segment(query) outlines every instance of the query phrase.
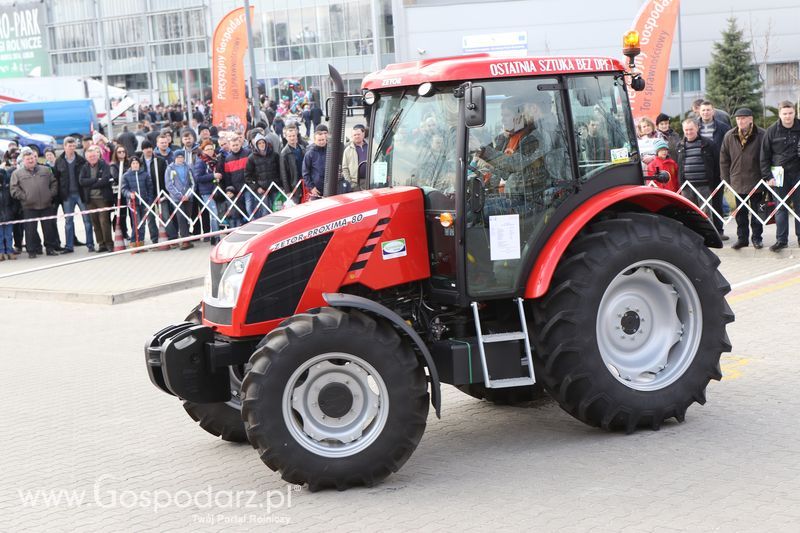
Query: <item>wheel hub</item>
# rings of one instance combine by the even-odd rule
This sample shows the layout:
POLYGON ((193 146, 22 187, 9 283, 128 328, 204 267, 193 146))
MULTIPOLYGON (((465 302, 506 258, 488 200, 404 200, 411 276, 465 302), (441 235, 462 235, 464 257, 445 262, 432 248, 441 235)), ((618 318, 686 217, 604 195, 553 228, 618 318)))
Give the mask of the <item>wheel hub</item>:
POLYGON ((632 335, 636 333, 639 329, 641 322, 640 318, 637 312, 628 310, 622 317, 621 322, 621 327, 624 333, 628 335, 632 335))
POLYGON ((341 383, 329 383, 322 388, 319 393, 319 406, 321 411, 327 416, 333 418, 341 418, 350 411, 354 400, 353 394, 347 386, 341 383))

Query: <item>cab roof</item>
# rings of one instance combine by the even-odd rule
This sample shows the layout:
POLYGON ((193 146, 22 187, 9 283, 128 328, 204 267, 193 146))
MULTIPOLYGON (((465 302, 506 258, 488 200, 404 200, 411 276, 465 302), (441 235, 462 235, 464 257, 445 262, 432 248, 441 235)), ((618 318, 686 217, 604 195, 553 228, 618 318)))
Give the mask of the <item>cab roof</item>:
POLYGON ((615 58, 594 56, 546 56, 500 57, 485 53, 439 58, 425 59, 411 62, 392 64, 363 78, 362 89, 376 90, 397 87, 417 86, 425 82, 441 82, 528 76, 549 76, 559 74, 572 74, 622 71, 626 70, 623 63, 615 58))

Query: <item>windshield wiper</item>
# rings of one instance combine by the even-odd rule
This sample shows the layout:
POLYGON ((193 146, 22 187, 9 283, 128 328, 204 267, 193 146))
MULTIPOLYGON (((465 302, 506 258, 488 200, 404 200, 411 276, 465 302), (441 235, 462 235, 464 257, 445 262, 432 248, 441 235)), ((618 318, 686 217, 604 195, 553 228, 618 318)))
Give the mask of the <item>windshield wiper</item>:
MULTIPOLYGON (((372 162, 375 162, 381 153, 381 151, 398 123, 404 109, 401 107, 393 116, 390 121, 385 132, 377 146, 375 153, 375 157, 372 162)), ((405 89, 401 94, 399 100, 401 106, 406 93, 405 89)))

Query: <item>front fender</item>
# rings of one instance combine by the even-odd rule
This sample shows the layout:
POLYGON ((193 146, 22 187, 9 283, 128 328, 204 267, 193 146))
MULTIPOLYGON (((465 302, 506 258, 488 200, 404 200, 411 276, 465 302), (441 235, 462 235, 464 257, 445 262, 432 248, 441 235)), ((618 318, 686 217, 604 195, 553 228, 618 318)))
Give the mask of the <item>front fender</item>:
POLYGON ((323 297, 327 304, 335 308, 354 308, 378 315, 388 320, 412 340, 422 355, 428 368, 431 385, 431 402, 439 419, 440 417, 441 401, 440 382, 437 370, 431 354, 426 344, 415 330, 405 322, 401 316, 381 304, 369 299, 353 295, 341 293, 323 293, 323 297))
POLYGON ((712 248, 722 248, 722 241, 711 221, 693 202, 669 190, 643 186, 623 186, 604 191, 592 197, 575 210, 557 227, 540 252, 527 281, 524 298, 539 298, 547 292, 556 267, 564 252, 577 234, 596 216, 604 210, 624 205, 662 215, 679 221, 703 237, 706 245, 712 248))

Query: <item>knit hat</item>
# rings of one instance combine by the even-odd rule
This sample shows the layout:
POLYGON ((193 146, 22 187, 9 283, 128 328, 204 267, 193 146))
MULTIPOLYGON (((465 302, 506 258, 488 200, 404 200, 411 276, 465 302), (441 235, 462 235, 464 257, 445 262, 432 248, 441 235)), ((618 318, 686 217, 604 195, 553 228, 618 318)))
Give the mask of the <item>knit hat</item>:
POLYGON ((658 139, 653 143, 653 147, 656 154, 657 154, 659 150, 665 149, 669 149, 667 142, 662 139, 658 139))
POLYGON ((176 158, 180 157, 185 158, 186 156, 185 151, 182 149, 178 149, 173 152, 173 157, 176 158))
POLYGON ((657 117, 655 123, 658 124, 664 121, 670 121, 670 116, 664 113, 660 113, 657 117))

